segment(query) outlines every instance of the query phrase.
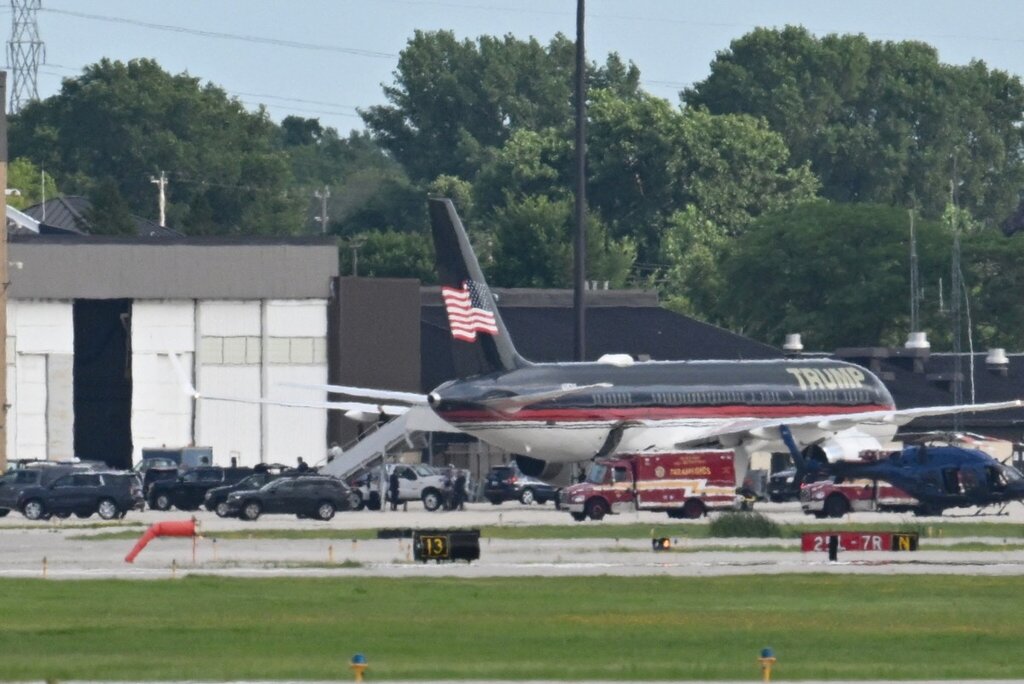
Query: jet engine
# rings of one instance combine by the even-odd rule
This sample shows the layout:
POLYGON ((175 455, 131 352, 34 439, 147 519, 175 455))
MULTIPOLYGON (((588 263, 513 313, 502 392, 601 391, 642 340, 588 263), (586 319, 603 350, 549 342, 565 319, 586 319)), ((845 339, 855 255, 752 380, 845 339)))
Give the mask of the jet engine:
POLYGON ((803 451, 805 458, 823 463, 831 463, 842 460, 859 460, 861 452, 869 450, 881 450, 881 444, 876 437, 856 429, 852 428, 840 432, 808 447, 803 451))
POLYGON ((519 469, 523 474, 545 480, 550 480, 557 476, 562 470, 564 464, 560 463, 553 463, 523 455, 516 455, 515 460, 519 469))

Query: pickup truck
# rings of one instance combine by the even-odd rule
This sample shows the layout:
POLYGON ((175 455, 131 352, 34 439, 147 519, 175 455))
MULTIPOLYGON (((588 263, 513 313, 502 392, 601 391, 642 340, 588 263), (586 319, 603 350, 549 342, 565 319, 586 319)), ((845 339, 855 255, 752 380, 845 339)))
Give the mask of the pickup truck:
POLYGON ((420 500, 428 512, 438 510, 445 502, 445 475, 426 464, 392 464, 385 465, 385 472, 381 485, 381 467, 378 466, 349 480, 347 485, 360 494, 361 502, 357 509, 367 508, 371 510, 379 510, 381 506, 381 489, 387 497, 388 481, 391 473, 397 470, 399 478, 399 503, 420 500))

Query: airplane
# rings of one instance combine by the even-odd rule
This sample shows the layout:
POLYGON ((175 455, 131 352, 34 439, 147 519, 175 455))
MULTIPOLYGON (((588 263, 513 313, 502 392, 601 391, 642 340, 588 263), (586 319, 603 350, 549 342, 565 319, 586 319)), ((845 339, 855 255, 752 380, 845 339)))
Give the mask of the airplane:
POLYGON ((515 455, 519 466, 528 475, 552 477, 564 464, 615 455, 709 447, 735 449, 738 471, 745 472, 752 452, 786 450, 784 431, 807 457, 826 462, 854 458, 863 450, 877 450, 892 438, 898 427, 918 417, 1021 407, 1021 400, 982 404, 898 409, 883 382, 864 367, 831 359, 671 361, 636 362, 629 355, 608 355, 592 362, 531 363, 517 353, 454 205, 448 198, 430 198, 429 207, 441 289, 452 337, 452 353, 457 376, 424 395, 333 385, 307 386, 345 395, 401 404, 421 412, 427 407, 441 423, 515 455))
POLYGON ((806 472, 811 479, 818 479, 822 476, 832 476, 846 480, 862 479, 887 482, 905 492, 918 501, 914 511, 919 515, 941 515, 945 509, 960 507, 984 507, 1024 499, 1024 474, 980 450, 951 445, 937 445, 921 443, 904 446, 901 450, 889 453, 863 452, 860 461, 841 461, 829 463, 798 461, 797 473, 806 472))

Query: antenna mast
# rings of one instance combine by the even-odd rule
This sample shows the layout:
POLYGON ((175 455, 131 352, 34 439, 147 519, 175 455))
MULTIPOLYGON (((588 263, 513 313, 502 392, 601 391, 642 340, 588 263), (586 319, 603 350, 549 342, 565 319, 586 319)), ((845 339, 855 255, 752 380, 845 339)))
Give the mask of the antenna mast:
POLYGON ((11 0, 12 18, 11 38, 7 45, 8 59, 12 72, 12 85, 10 93, 10 111, 15 114, 27 103, 39 99, 37 85, 37 74, 40 63, 45 61, 45 47, 39 36, 36 14, 41 7, 41 0, 11 0))
MULTIPOLYGON (((961 220, 958 204, 956 158, 953 162, 953 178, 951 182, 952 222, 953 239, 950 296, 950 310, 952 329, 952 340, 954 365, 952 382, 953 390, 953 401, 955 405, 963 405, 963 399, 962 321, 961 308, 962 295, 961 254, 960 238, 961 220)), ((956 412, 953 416, 953 428, 958 431, 963 429, 963 415, 956 412)))
POLYGON ((910 227, 910 332, 919 332, 919 304, 920 298, 919 275, 918 259, 914 221, 915 217, 915 213, 913 209, 909 209, 910 227))

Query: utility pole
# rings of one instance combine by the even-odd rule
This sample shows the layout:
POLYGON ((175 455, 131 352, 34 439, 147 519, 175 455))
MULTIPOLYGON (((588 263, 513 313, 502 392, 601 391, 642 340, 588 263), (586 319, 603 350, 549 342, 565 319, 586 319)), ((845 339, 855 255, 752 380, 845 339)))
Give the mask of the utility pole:
POLYGON ((7 142, 7 115, 6 111, 7 75, 6 71, 0 71, 0 214, 3 218, 3 224, 0 228, 0 341, 3 345, 3 358, 0 364, 0 473, 7 470, 7 427, 9 406, 7 392, 7 295, 9 286, 6 205, 8 147, 7 142))
POLYGON ((585 11, 585 0, 577 0, 576 70, 575 79, 575 166, 576 173, 575 194, 574 276, 575 350, 574 357, 576 361, 584 361, 586 352, 585 345, 585 293, 586 259, 586 90, 584 25, 585 11))
POLYGON ((41 0, 11 0, 12 20, 11 37, 7 44, 8 63, 12 70, 12 81, 10 110, 16 114, 28 102, 38 100, 37 77, 39 64, 45 61, 45 44, 40 40, 36 15, 41 6, 41 0))
POLYGON ((360 238, 356 238, 351 241, 349 245, 352 255, 352 277, 358 277, 358 252, 364 241, 360 238))
POLYGON ((321 230, 321 234, 326 234, 328 222, 327 203, 330 196, 329 188, 326 184, 321 191, 314 191, 314 197, 320 200, 321 206, 319 216, 315 217, 315 220, 320 223, 321 230))
POLYGON ((158 185, 159 219, 159 225, 166 228, 166 187, 168 182, 164 171, 160 171, 160 178, 151 177, 151 183, 158 185))

